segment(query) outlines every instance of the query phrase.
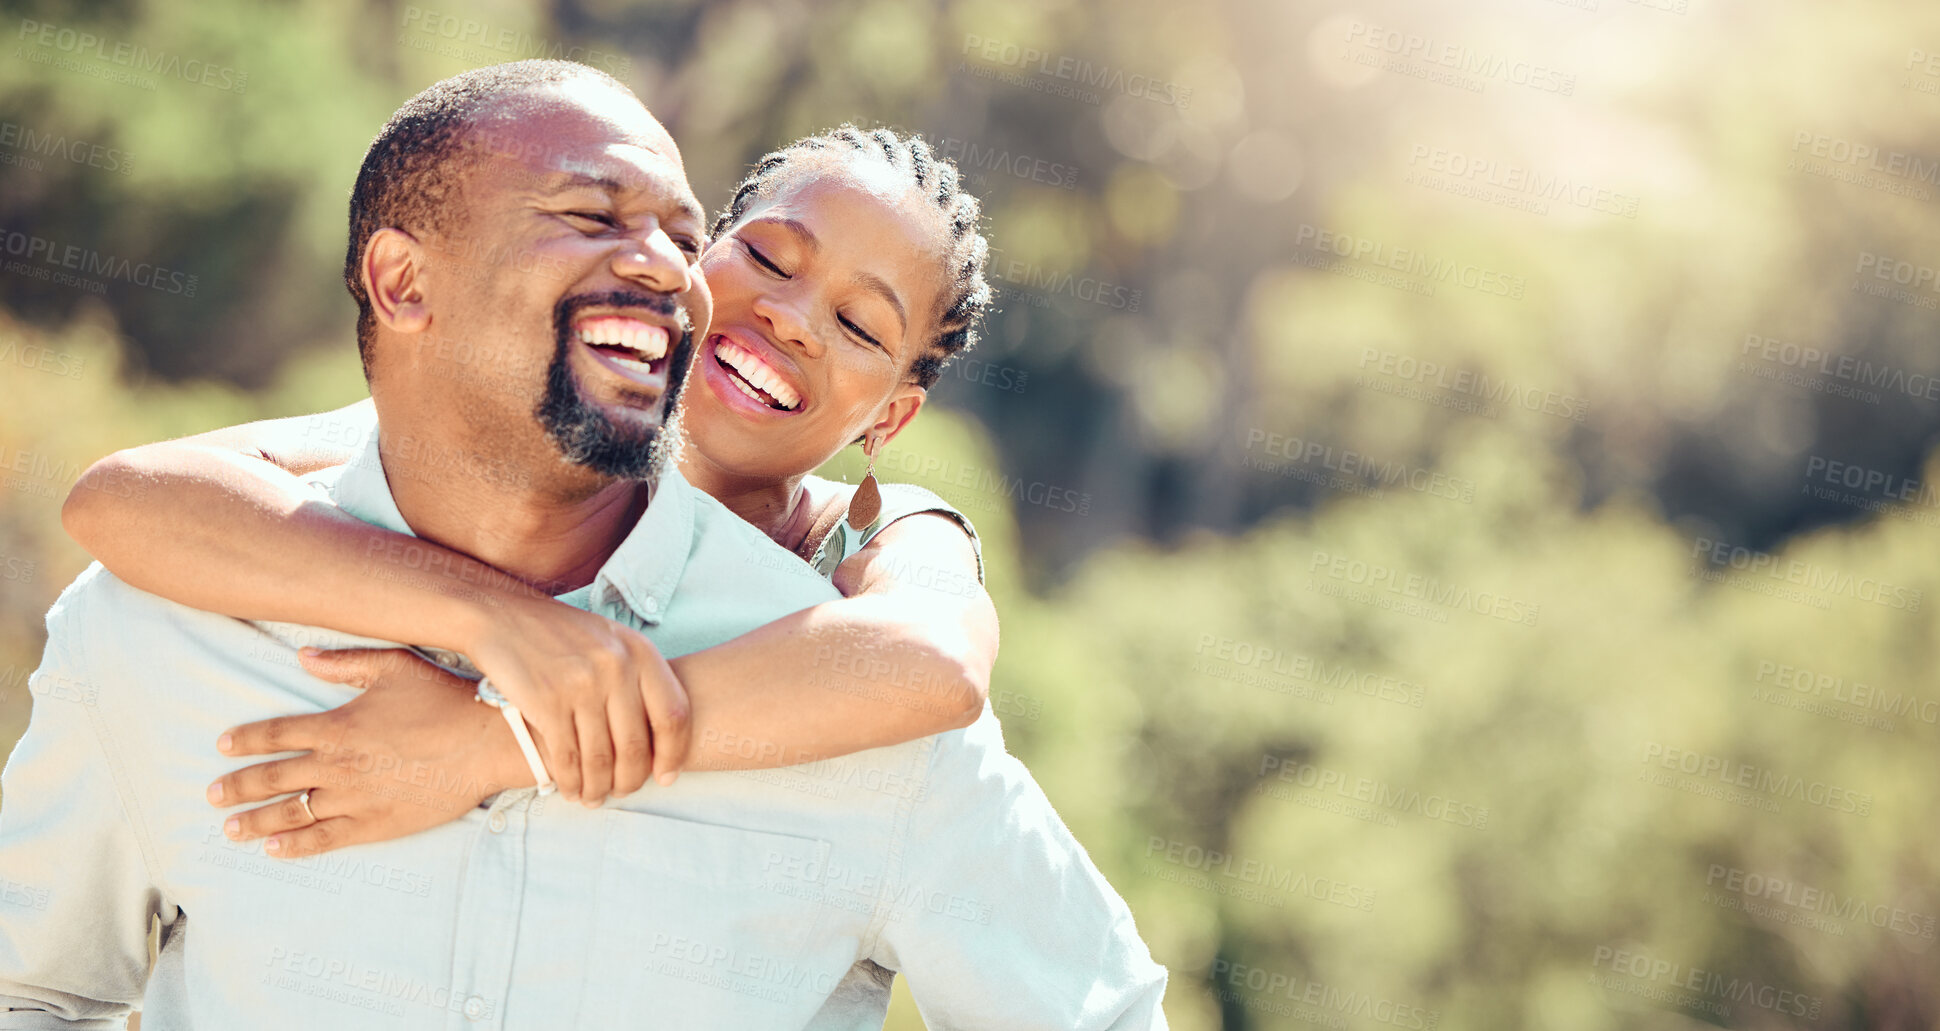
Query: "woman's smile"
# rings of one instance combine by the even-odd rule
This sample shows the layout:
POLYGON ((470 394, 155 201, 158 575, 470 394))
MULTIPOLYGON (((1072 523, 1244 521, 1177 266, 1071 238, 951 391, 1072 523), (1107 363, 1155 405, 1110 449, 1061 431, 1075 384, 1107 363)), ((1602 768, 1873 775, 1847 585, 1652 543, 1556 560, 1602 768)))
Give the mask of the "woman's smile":
POLYGON ((709 333, 701 358, 704 363, 702 374, 712 391, 733 410, 760 416, 790 416, 800 414, 807 406, 800 373, 787 358, 758 334, 730 327, 709 333))

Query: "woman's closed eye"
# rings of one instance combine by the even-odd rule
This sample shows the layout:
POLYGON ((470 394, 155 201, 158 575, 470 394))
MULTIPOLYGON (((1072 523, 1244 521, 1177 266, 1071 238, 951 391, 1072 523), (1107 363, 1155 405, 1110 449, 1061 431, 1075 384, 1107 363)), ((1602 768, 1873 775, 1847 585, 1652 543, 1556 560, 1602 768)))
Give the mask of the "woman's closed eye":
MULTIPOLYGON (((789 272, 785 271, 751 242, 743 240, 742 245, 751 259, 768 273, 782 280, 788 280, 793 277, 789 272)), ((847 316, 838 313, 837 319, 844 329, 863 342, 879 349, 888 350, 879 340, 847 316)))
POLYGON ((743 245, 753 261, 772 274, 781 279, 786 280, 791 278, 790 274, 784 271, 757 248, 753 244, 743 241, 743 245))
POLYGON ((845 328, 865 342, 878 348, 884 348, 883 344, 846 316, 838 315, 838 320, 845 328))

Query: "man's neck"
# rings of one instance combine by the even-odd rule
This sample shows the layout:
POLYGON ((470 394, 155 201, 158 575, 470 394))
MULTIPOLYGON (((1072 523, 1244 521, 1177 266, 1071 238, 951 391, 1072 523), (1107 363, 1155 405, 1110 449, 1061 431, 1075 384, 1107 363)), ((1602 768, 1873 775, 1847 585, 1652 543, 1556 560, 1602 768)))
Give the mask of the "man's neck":
POLYGON ((386 420, 380 416, 380 457, 390 490, 400 514, 416 535, 488 563, 547 594, 560 594, 591 583, 646 510, 648 494, 645 484, 611 479, 565 462, 547 439, 519 442, 493 441, 489 454, 463 428, 433 425, 431 420, 405 418, 386 420))

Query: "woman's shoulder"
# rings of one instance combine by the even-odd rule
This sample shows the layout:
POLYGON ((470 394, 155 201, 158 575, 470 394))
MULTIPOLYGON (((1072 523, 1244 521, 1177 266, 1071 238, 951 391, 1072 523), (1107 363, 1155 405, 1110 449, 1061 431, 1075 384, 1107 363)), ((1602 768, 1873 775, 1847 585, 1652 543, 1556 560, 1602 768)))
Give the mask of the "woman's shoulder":
POLYGON ((928 488, 913 484, 886 482, 879 485, 885 517, 880 523, 884 528, 893 520, 908 515, 931 513, 943 515, 958 523, 973 540, 978 538, 973 522, 958 507, 928 488))
MULTIPOLYGON (((874 537, 903 518, 923 514, 935 514, 953 520, 969 538, 977 557, 979 581, 982 577, 981 541, 971 520, 955 506, 931 490, 914 484, 878 482, 882 510, 870 524, 858 531, 848 526, 845 518, 817 521, 822 537, 815 541, 810 563, 826 575, 844 559, 867 546, 874 537)), ((804 483, 814 504, 827 515, 844 514, 857 488, 853 485, 811 476, 804 483)))
MULTIPOLYGON (((974 540, 977 536, 973 522, 954 505, 930 489, 914 484, 884 481, 877 481, 882 505, 880 515, 864 530, 859 546, 897 520, 910 515, 933 513, 944 515, 959 523, 974 540)), ((819 512, 836 505, 845 511, 856 490, 855 485, 811 475, 802 481, 811 505, 819 512)))

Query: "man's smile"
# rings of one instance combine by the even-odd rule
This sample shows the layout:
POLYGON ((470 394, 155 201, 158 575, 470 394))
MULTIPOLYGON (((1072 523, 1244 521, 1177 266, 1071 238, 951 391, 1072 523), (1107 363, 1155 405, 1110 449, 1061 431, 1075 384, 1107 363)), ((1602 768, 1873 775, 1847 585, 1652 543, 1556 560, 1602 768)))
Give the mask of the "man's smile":
POLYGON ((607 315, 589 315, 578 319, 572 325, 572 338, 592 354, 604 366, 643 388, 658 392, 664 389, 666 382, 666 358, 673 338, 669 327, 627 316, 607 315))

